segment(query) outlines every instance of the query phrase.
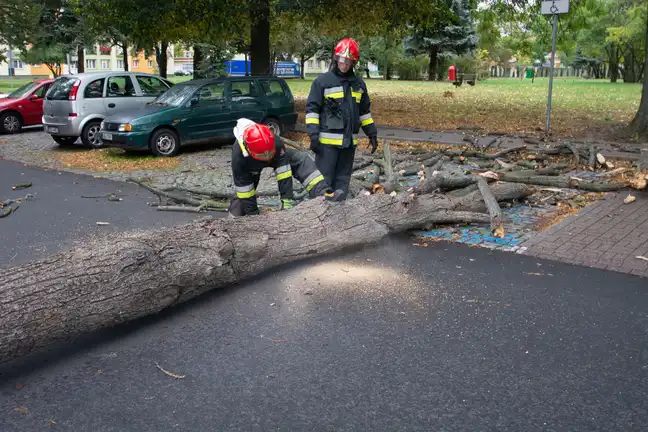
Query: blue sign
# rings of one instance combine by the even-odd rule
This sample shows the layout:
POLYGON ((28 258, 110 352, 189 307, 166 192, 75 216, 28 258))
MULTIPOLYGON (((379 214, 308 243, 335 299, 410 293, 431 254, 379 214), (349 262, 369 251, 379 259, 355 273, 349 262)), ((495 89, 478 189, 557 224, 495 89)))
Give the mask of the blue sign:
MULTIPOLYGON (((282 62, 276 62, 274 66, 274 71, 273 75, 280 77, 289 78, 293 77, 300 78, 300 65, 294 62, 282 62)), ((247 70, 246 69, 246 60, 229 60, 224 62, 225 66, 225 71, 228 75, 235 76, 245 76, 247 71, 249 75, 251 71, 251 61, 247 60, 247 70)))

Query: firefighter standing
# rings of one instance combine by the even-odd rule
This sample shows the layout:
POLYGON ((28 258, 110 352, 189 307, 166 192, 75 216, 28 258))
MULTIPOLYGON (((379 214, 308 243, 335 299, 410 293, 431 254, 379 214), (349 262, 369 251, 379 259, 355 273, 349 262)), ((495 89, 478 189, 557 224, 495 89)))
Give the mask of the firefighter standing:
POLYGON ((306 107, 306 122, 311 142, 311 149, 316 155, 316 164, 333 190, 341 190, 346 198, 348 191, 357 142, 357 135, 361 126, 369 139, 372 153, 377 150, 377 130, 370 111, 370 100, 364 81, 352 71, 359 58, 359 46, 353 39, 347 38, 340 41, 335 48, 331 70, 317 78, 312 84, 306 107))

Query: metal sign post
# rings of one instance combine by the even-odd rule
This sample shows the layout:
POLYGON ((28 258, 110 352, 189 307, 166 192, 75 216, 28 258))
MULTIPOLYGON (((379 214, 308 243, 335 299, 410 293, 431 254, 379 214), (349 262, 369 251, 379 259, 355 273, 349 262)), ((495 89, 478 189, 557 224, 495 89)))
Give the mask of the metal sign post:
POLYGON ((547 107, 546 120, 546 134, 549 135, 550 131, 550 120, 552 97, 553 81, 555 60, 557 25, 557 18, 558 14, 565 14, 569 12, 569 0, 543 0, 541 6, 541 14, 546 15, 553 15, 552 49, 551 58, 551 64, 549 86, 547 107))

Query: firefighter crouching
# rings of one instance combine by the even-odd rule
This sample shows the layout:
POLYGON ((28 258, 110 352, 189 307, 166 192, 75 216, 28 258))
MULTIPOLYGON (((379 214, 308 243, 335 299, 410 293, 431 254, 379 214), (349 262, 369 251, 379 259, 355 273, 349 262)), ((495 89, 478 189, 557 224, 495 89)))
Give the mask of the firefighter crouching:
POLYGON ((354 74, 353 69, 360 56, 358 44, 350 37, 340 41, 335 48, 331 70, 317 78, 312 84, 306 105, 306 123, 311 142, 311 149, 316 155, 315 163, 333 190, 342 190, 345 199, 348 192, 357 142, 357 135, 361 127, 369 139, 372 153, 377 150, 377 130, 370 111, 370 100, 364 80, 354 74))
POLYGON ((258 124, 248 119, 243 118, 238 120, 234 132, 237 141, 232 148, 232 157, 231 164, 236 198, 230 203, 229 212, 233 216, 257 215, 259 211, 256 199, 256 191, 263 168, 270 167, 274 168, 281 199, 281 210, 294 208, 292 176, 294 176, 301 182, 311 198, 322 195, 328 200, 338 201, 341 195, 341 191, 333 192, 312 159, 307 153, 285 148, 279 137, 274 134, 267 126, 258 124))

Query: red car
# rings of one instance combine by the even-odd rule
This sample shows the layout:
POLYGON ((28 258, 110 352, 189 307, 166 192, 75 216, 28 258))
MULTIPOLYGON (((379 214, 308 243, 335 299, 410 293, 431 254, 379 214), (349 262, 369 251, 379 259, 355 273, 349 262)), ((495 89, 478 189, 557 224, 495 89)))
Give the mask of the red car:
POLYGON ((0 98, 0 132, 9 133, 15 133, 20 131, 23 126, 30 126, 42 124, 43 106, 44 97, 51 84, 55 81, 52 79, 41 79, 26 84, 16 90, 4 98, 0 98))

